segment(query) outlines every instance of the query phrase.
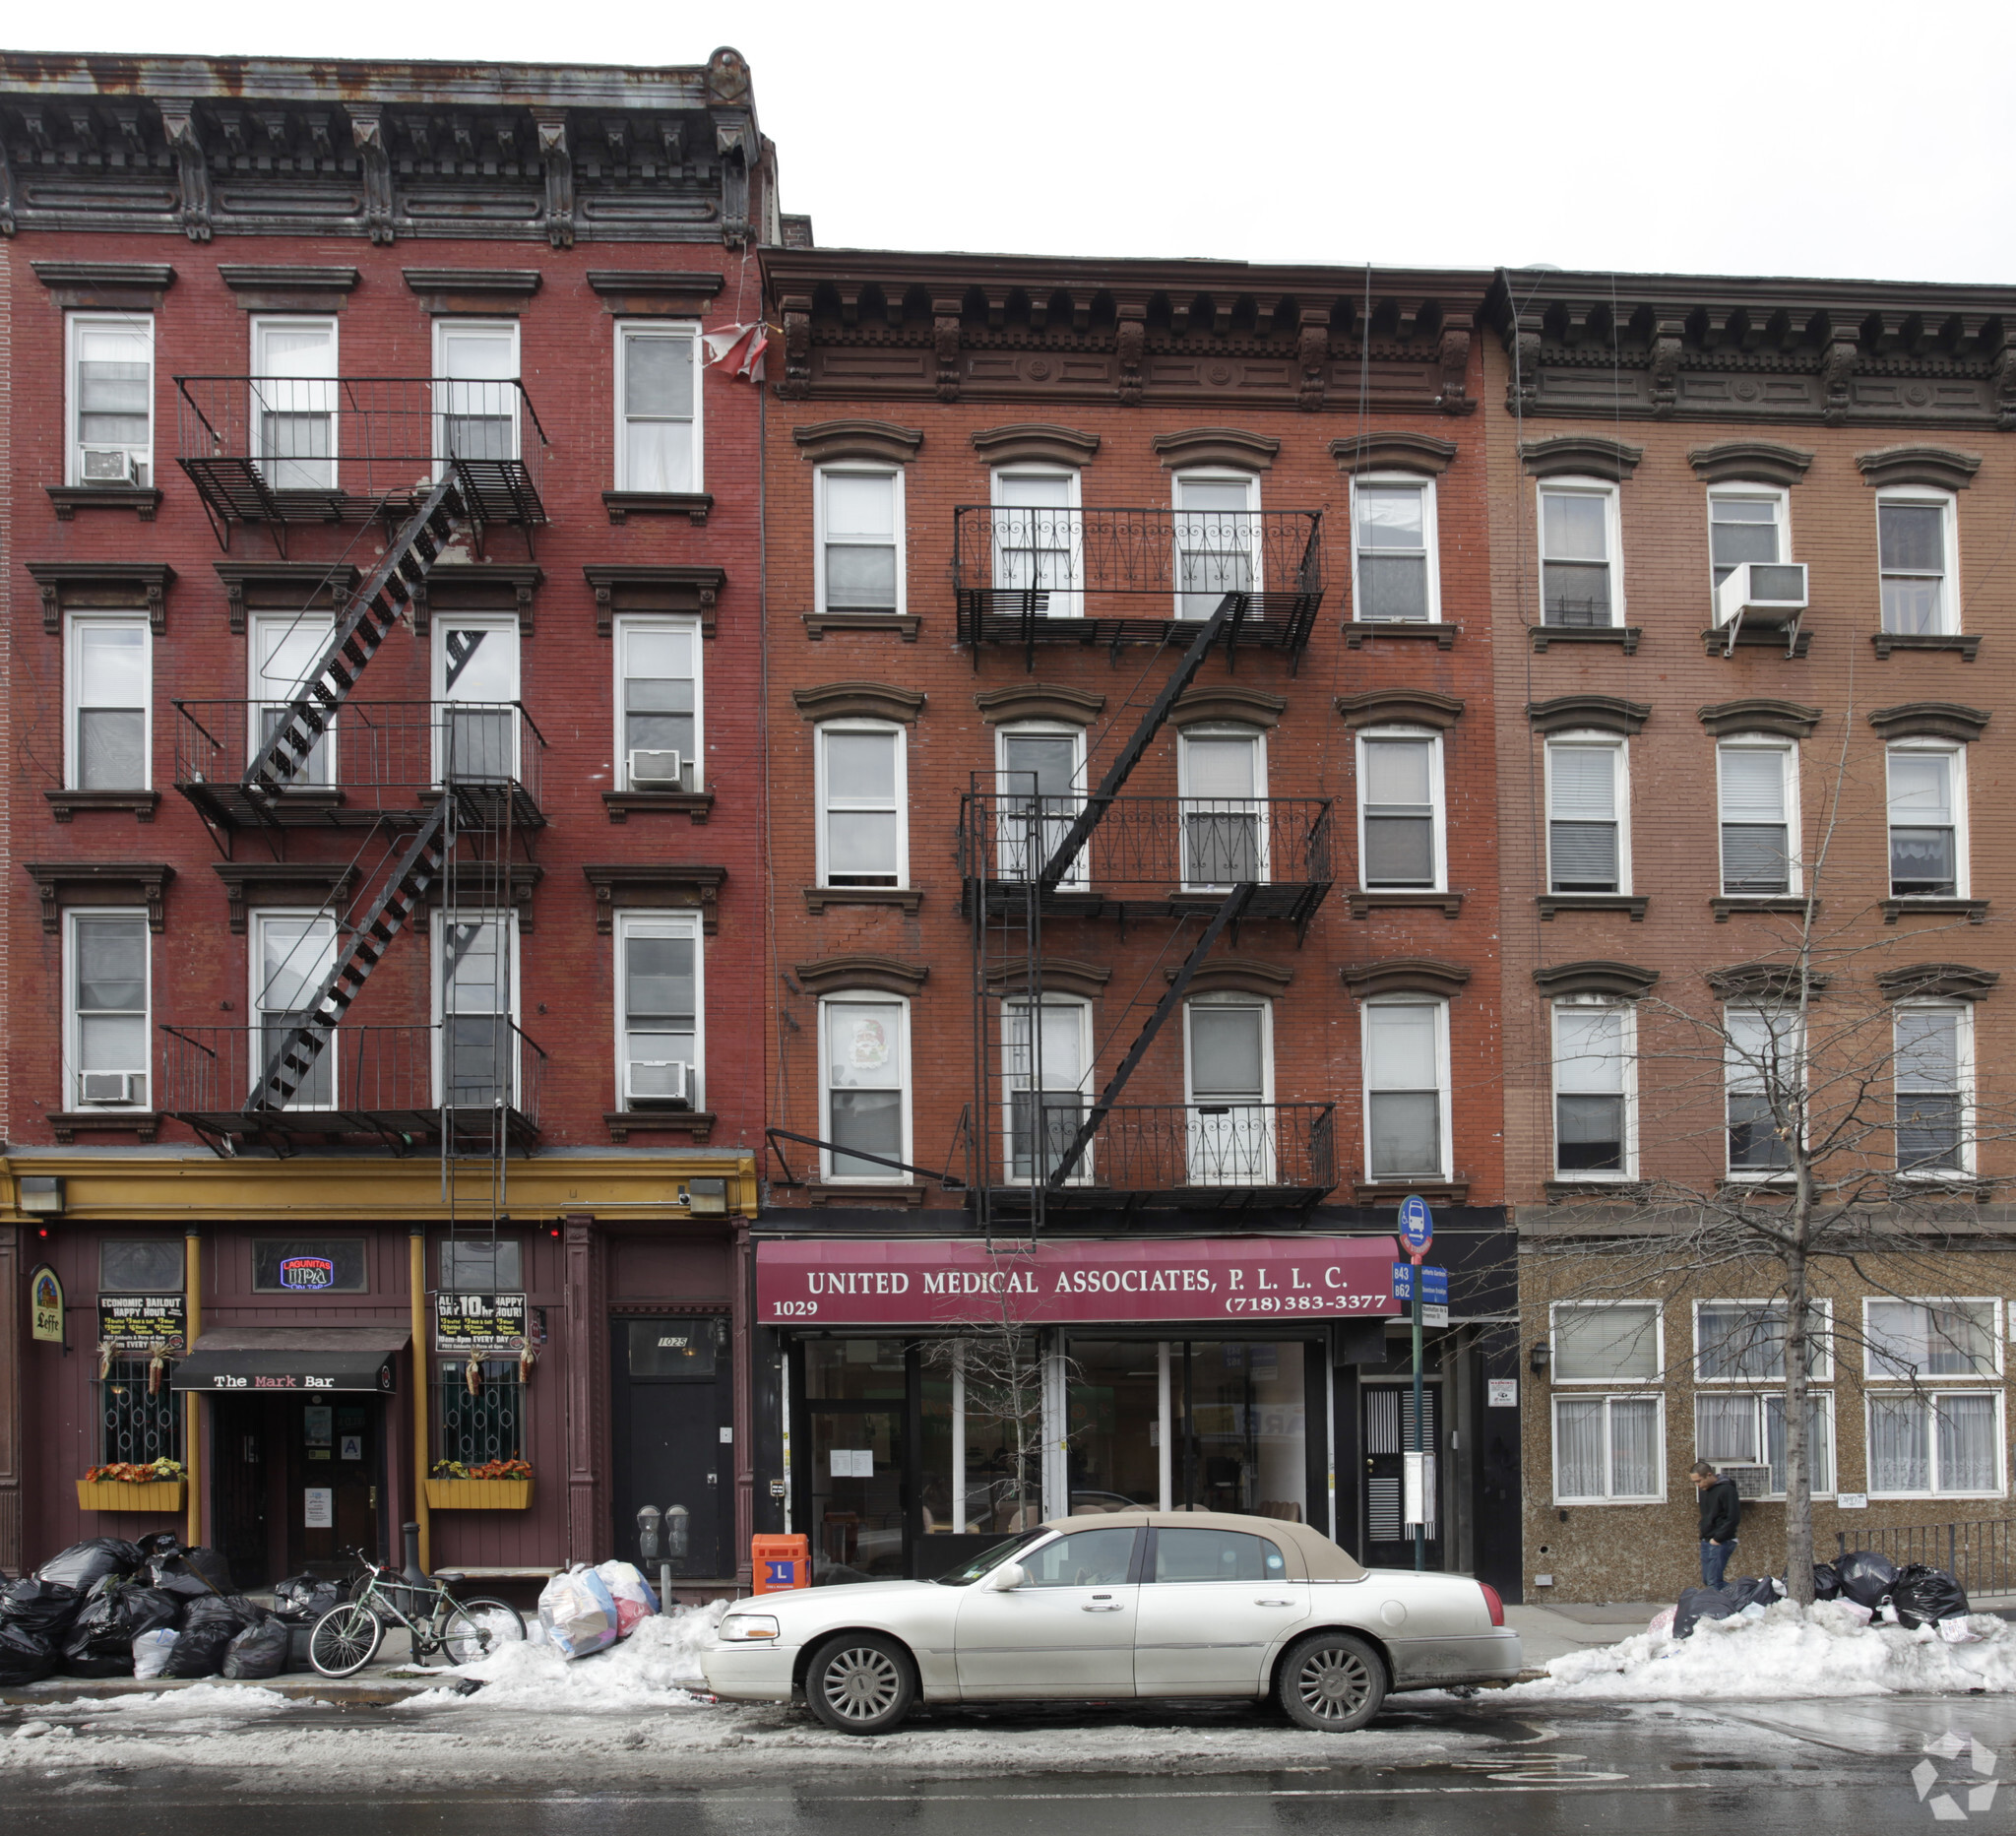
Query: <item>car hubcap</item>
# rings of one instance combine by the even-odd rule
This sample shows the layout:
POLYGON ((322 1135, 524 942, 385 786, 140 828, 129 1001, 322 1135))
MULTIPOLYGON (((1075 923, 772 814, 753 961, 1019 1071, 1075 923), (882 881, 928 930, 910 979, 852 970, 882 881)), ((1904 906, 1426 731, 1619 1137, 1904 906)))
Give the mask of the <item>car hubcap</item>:
POLYGON ((827 1700, 837 1713, 851 1721, 868 1721, 886 1713, 897 1699, 901 1682, 896 1665, 885 1653, 871 1649, 854 1649, 837 1655, 826 1667, 824 1692, 827 1700))
POLYGON ((1322 1720, 1335 1721, 1349 1718, 1364 1703, 1370 1682, 1363 1663, 1347 1649, 1329 1649, 1312 1652, 1302 1665, 1297 1679, 1297 1694, 1308 1713, 1322 1720))

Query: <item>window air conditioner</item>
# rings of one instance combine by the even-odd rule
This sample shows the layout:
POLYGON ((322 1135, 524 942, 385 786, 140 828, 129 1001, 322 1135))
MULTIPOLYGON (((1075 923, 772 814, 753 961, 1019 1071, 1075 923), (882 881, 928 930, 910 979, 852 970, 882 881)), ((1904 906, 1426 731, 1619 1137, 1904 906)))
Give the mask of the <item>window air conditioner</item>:
POLYGON ((132 1107, 143 1101, 145 1072, 129 1072, 88 1071, 81 1074, 81 1101, 84 1105, 132 1107))
POLYGON ((85 448, 82 454, 82 476, 85 484, 131 485, 139 482, 140 464, 135 455, 126 448, 85 448))
POLYGON ((633 789, 680 789, 682 782, 682 758, 678 749, 652 749, 636 748, 630 750, 628 767, 630 784, 633 789))
POLYGON ((1737 564, 1716 590, 1716 622, 1719 629, 1740 619, 1751 625, 1782 626, 1808 607, 1807 571, 1805 563, 1750 563, 1737 564))
POLYGON ((624 1102, 629 1108, 691 1108, 692 1066, 682 1060, 627 1060, 624 1102))
POLYGON ((1739 1499, 1751 1499, 1762 1498, 1770 1494, 1772 1488, 1772 1471, 1768 1465, 1732 1464, 1719 1466, 1719 1476, 1735 1481, 1739 1499))

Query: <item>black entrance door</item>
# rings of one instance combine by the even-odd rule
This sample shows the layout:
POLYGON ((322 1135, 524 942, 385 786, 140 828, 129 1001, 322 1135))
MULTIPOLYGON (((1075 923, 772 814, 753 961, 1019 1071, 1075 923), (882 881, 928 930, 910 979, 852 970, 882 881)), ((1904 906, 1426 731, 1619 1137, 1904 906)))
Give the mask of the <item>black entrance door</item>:
POLYGON ((375 1557, 385 1547, 380 1501, 383 1483, 383 1402, 376 1394, 335 1393, 315 1402, 284 1398, 276 1412, 284 1435, 287 1488, 286 1558, 288 1573, 306 1571, 335 1578, 349 1575, 354 1565, 349 1551, 360 1549, 375 1557))
POLYGON ((274 1571, 273 1533, 280 1509, 273 1494, 286 1475, 278 1416, 285 1405, 270 1397, 226 1395, 206 1399, 211 1412, 212 1502, 212 1541, 224 1557, 239 1589, 264 1587, 281 1578, 274 1571))
POLYGON ((661 1563, 669 1562, 674 1576, 713 1579, 735 1573, 732 1540, 732 1396, 725 1317, 692 1316, 612 1320, 613 1525, 618 1553, 656 1577, 661 1563))
POLYGON ((1416 1439, 1412 1384, 1367 1384, 1363 1389, 1364 1508, 1367 1545, 1363 1559, 1368 1566, 1413 1568, 1415 1560, 1414 1534, 1404 1521, 1404 1454, 1424 1444, 1430 1451, 1426 1479, 1425 1565, 1430 1569, 1442 1568, 1440 1472, 1432 1450, 1438 1445, 1439 1395, 1437 1385, 1424 1386, 1422 1411, 1427 1430, 1425 1442, 1416 1439))

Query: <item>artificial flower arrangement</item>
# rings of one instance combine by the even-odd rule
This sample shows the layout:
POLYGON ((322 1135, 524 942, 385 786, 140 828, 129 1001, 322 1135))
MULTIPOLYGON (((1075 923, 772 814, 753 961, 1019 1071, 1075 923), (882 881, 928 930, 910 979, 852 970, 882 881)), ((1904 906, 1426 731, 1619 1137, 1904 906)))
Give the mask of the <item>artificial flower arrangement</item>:
POLYGON ((172 1459, 162 1458, 150 1463, 117 1463, 102 1465, 90 1469, 84 1478, 87 1484, 105 1482, 144 1485, 185 1480, 187 1474, 183 1464, 172 1459))
POLYGON ((512 1481, 529 1481, 534 1476, 531 1464, 515 1456, 507 1459, 492 1460, 472 1465, 450 1460, 435 1461, 430 1475, 438 1480, 512 1481))

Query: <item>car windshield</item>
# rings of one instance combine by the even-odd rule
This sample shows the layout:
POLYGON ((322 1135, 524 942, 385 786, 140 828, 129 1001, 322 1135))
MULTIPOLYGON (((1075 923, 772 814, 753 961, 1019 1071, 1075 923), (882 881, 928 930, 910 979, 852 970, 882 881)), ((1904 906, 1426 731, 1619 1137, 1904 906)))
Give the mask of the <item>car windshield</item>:
POLYGON ((968 1586, 1020 1551, 1049 1535, 1047 1530, 1040 1528, 1013 1537, 989 1548, 960 1566, 936 1578, 939 1584, 954 1587, 968 1586))

